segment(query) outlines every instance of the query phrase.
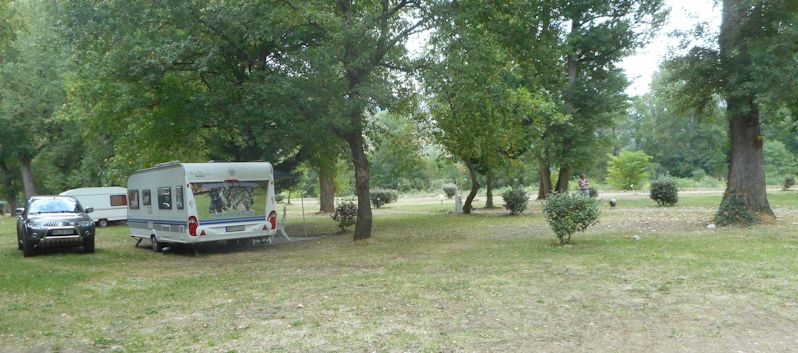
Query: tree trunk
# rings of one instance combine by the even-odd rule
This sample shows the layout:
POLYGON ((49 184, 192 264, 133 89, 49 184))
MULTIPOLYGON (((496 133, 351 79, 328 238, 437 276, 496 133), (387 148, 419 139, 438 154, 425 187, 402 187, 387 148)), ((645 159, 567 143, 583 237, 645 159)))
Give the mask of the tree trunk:
POLYGON ((16 209, 17 207, 18 209, 18 202, 16 194, 9 194, 8 197, 9 212, 11 216, 17 216, 16 209))
POLYGON ((372 213, 370 203, 369 176, 368 161, 364 149, 364 142, 361 132, 358 128, 355 132, 350 133, 347 140, 352 154, 355 171, 356 191, 358 199, 357 224, 356 222, 353 238, 355 240, 361 240, 370 238, 372 226, 372 213))
POLYGON ((549 167, 547 163, 543 162, 543 160, 538 160, 539 167, 539 171, 540 183, 539 187, 538 200, 542 200, 546 199, 547 195, 551 193, 552 189, 551 173, 549 167))
POLYGON ((473 165, 471 162, 466 160, 465 163, 469 171, 470 176, 471 180, 471 187, 470 192, 466 199, 465 203, 463 205, 463 214, 470 214, 473 208, 472 203, 480 187, 478 180, 477 174, 473 165))
POLYGON ((318 169, 319 173, 320 207, 319 212, 324 213, 332 213, 334 210, 334 199, 335 195, 334 184, 334 169, 326 163, 322 163, 318 169))
POLYGON ((489 171, 486 175, 486 209, 490 209, 494 208, 493 197, 493 185, 494 177, 493 172, 489 171))
POLYGON ((11 168, 9 168, 5 161, 0 160, 0 173, 2 173, 2 184, 3 192, 7 199, 10 210, 9 211, 12 216, 16 216, 16 209, 18 205, 16 191, 13 186, 13 177, 11 173, 11 168))
POLYGON ((767 199, 764 169, 763 144, 764 140, 760 128, 760 118, 758 105, 753 94, 745 94, 743 86, 749 78, 745 75, 752 64, 750 53, 751 40, 739 26, 746 21, 746 9, 740 1, 724 0, 723 5, 721 29, 719 39, 721 65, 727 70, 726 75, 730 77, 739 77, 743 80, 731 81, 724 89, 727 113, 729 117, 729 132, 731 148, 731 154, 727 186, 722 203, 726 203, 734 197, 743 202, 748 210, 760 220, 774 219, 774 215, 767 199))
POLYGON ((745 204, 748 210, 755 214, 760 221, 774 218, 774 214, 767 199, 765 175, 764 171, 763 140, 760 129, 760 119, 757 105, 752 96, 745 100, 728 100, 727 105, 730 115, 729 127, 731 144, 731 158, 727 185, 722 202, 726 202, 733 198, 737 198, 745 204), (740 105, 748 105, 741 109, 740 105), (741 111, 748 111, 748 113, 741 113, 741 111))
POLYGON ((36 195, 36 192, 33 178, 31 170, 31 160, 26 154, 20 157, 21 170, 24 188, 26 199, 36 195))
MULTIPOLYGON (((574 93, 576 89, 576 85, 579 69, 575 50, 574 48, 567 54, 568 87, 566 95, 566 99, 569 110, 576 120, 583 117, 576 111, 574 93)), ((567 155, 560 162, 560 168, 556 187, 554 191, 561 192, 567 192, 569 188, 568 184, 570 177, 570 167, 567 161, 567 155)), ((566 133, 563 138, 562 145, 565 151, 571 151, 570 147, 573 141, 570 133, 566 133)), ((581 23, 578 18, 572 18, 570 34, 578 33, 581 23)), ((579 120, 574 122, 579 125, 579 120)))
POLYGON ((568 164, 564 164, 560 166, 559 174, 556 189, 557 192, 567 192, 569 188, 570 172, 570 168, 568 164))

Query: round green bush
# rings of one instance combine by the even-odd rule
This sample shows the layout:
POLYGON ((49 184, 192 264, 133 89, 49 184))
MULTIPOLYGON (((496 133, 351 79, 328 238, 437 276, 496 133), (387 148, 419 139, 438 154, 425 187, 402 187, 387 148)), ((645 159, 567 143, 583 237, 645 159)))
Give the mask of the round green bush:
POLYGON ((522 213, 526 209, 529 200, 529 196, 524 189, 523 185, 520 185, 512 189, 505 191, 502 196, 504 200, 504 207, 510 211, 512 215, 517 215, 522 213))
POLYGON ((331 215, 332 219, 337 222, 343 232, 347 227, 355 224, 357 220, 357 206, 354 202, 350 201, 342 201, 335 207, 334 211, 331 215))
POLYGON ((370 190, 370 197, 371 203, 375 208, 380 208, 386 204, 393 202, 398 200, 398 192, 394 190, 386 189, 378 189, 370 190))
POLYGON ((784 190, 789 190, 791 187, 795 185, 796 181, 794 176, 790 176, 786 178, 785 177, 784 186, 784 190))
POLYGON ((590 226, 598 223, 600 213, 598 199, 594 198, 586 197, 582 194, 574 193, 556 193, 557 192, 548 195, 546 200, 543 204, 542 210, 547 221, 558 238, 561 244, 566 244, 570 243, 572 234, 585 230, 590 226))
POLYGON ((458 190, 457 186, 453 184, 443 184, 442 187, 444 192, 447 197, 447 198, 451 198, 455 196, 458 190))
POLYGON ((650 190, 650 198, 655 201, 656 201, 659 206, 674 206, 678 201, 678 190, 676 182, 674 179, 668 176, 661 176, 651 181, 650 190))

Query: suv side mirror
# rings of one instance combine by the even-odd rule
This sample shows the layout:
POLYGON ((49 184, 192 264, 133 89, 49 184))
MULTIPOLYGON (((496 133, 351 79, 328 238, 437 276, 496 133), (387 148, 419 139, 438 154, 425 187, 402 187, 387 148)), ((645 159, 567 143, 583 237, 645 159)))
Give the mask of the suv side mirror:
POLYGON ((16 210, 15 210, 17 215, 21 215, 23 214, 25 209, 23 208, 16 208, 16 210))
POLYGON ((90 208, 92 207, 85 209, 84 212, 88 214, 89 213, 90 213, 94 212, 94 208, 90 208))

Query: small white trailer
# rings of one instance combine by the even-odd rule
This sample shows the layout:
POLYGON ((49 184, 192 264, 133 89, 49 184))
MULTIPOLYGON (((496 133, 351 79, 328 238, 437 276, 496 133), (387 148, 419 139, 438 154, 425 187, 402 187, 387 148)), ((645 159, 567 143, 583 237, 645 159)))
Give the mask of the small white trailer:
POLYGON ((273 168, 268 162, 230 162, 184 163, 176 161, 159 164, 154 167, 137 171, 129 176, 127 185, 128 207, 128 225, 131 237, 139 238, 138 244, 143 238, 150 239, 153 250, 159 251, 165 243, 178 243, 194 245, 205 242, 252 239, 260 239, 270 242, 277 231, 277 213, 275 208, 273 168))
POLYGON ((119 221, 125 221, 127 218, 127 190, 122 187, 88 187, 68 190, 59 194, 63 196, 71 196, 76 198, 84 208, 94 208, 94 212, 88 215, 93 219, 93 221, 101 227, 106 227, 110 222, 119 221))

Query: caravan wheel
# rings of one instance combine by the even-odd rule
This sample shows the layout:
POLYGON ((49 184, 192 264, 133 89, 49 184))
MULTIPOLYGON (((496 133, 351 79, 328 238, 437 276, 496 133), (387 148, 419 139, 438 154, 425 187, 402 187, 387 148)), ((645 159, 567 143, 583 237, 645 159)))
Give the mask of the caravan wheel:
POLYGON ((151 235, 151 238, 150 236, 152 250, 156 252, 160 252, 162 249, 162 244, 159 242, 157 240, 155 235, 151 235))
POLYGON ((107 227, 108 225, 108 221, 105 219, 101 219, 98 221, 98 225, 101 227, 107 227))

